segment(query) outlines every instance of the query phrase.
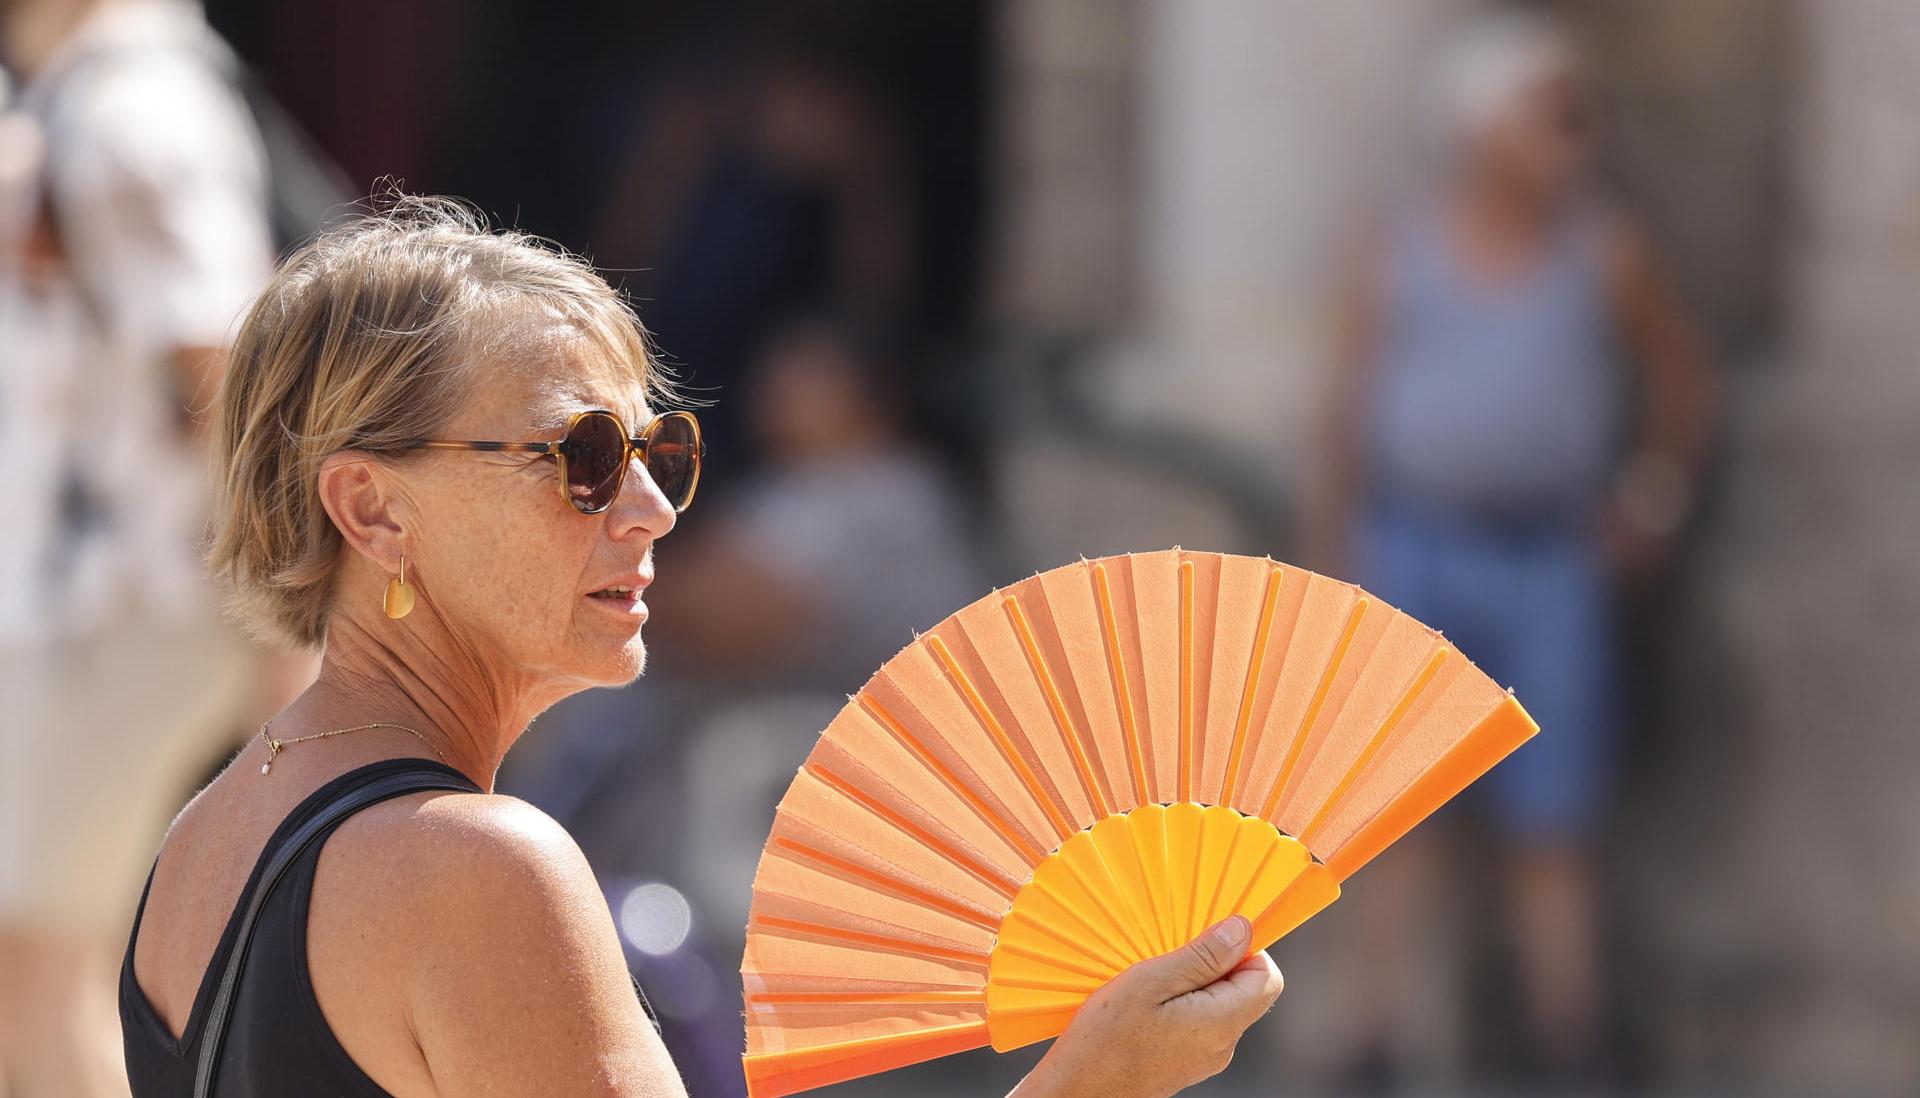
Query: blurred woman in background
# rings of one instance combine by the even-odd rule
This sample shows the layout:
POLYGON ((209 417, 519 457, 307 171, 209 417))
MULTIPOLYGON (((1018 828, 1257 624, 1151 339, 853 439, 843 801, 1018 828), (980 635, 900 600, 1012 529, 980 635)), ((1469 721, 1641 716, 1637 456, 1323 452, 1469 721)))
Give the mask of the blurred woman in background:
MULTIPOLYGON (((1697 341, 1632 221, 1597 192, 1587 170, 1587 115, 1574 48, 1544 15, 1508 11, 1471 26, 1442 54, 1426 99, 1440 168, 1435 185, 1420 189, 1396 208, 1358 260, 1348 293, 1327 438, 1333 475, 1324 530, 1351 540, 1331 555, 1352 560, 1354 577, 1385 600, 1444 631, 1527 703, 1544 733, 1487 778, 1480 798, 1503 845, 1504 901, 1514 937, 1522 1003, 1545 1071, 1583 1075, 1597 1066, 1600 995, 1593 848, 1606 808, 1617 717, 1613 671, 1615 584, 1659 565, 1687 515, 1703 447, 1710 387, 1697 341)), ((1373 952, 1377 1012, 1401 996, 1402 960, 1373 952)), ((1377 904, 1406 918, 1419 903, 1377 904)), ((1414 936, 1394 931, 1368 941, 1408 941, 1414 936)))

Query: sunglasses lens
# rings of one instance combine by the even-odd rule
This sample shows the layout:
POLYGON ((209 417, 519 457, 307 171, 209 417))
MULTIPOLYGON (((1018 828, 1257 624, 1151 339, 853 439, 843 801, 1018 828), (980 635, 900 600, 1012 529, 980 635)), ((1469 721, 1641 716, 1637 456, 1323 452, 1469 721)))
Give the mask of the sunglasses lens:
POLYGON ((626 456, 626 440, 621 424, 613 416, 590 412, 576 422, 562 443, 566 464, 566 489, 570 500, 577 509, 590 513, 603 510, 611 504, 620 489, 626 456))
POLYGON ((676 511, 684 509, 691 500, 697 483, 700 465, 700 449, 697 425, 692 417, 683 413, 670 413, 657 419, 649 426, 645 462, 648 473, 676 511))

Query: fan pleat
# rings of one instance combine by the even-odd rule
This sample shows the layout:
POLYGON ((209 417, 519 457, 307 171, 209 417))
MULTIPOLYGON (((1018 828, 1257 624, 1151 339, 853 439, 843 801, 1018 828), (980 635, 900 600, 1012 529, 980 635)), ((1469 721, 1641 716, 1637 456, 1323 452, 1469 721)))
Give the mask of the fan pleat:
POLYGON ((785 811, 778 812, 770 838, 783 849, 793 848, 817 863, 828 857, 847 864, 850 875, 877 873, 881 879, 897 878, 917 888, 937 888, 943 902, 989 913, 993 926, 1009 897, 994 879, 968 871, 977 862, 941 841, 930 843, 919 835, 869 811, 816 776, 811 765, 799 772, 784 802, 785 811))
POLYGON ((996 810, 893 722, 876 715, 877 705, 863 702, 843 709, 810 757, 810 765, 840 778, 891 813, 937 836, 981 865, 992 878, 1016 888, 1025 880, 1034 861, 1042 854, 1025 846, 996 810))
POLYGON ((980 818, 1012 845, 1029 865, 1057 843, 1038 806, 1018 795, 1021 787, 1003 757, 959 697, 947 689, 945 675, 936 668, 926 650, 916 645, 898 660, 897 675, 884 673, 868 686, 872 693, 862 698, 861 704, 961 797, 980 818), (935 686, 924 712, 899 690, 902 685, 935 686))
POLYGON ((857 875, 844 872, 849 863, 784 840, 769 845, 764 892, 766 914, 805 921, 851 926, 939 944, 951 943, 989 948, 1001 915, 943 895, 940 891, 870 866, 860 866, 857 875))
POLYGON ((1521 707, 1431 629, 1349 585, 1271 561, 1174 550, 1077 562, 999 590, 942 621, 881 668, 832 722, 782 801, 756 878, 743 969, 749 1091, 758 1098, 790 1093, 988 1044, 1004 1050, 1059 1034, 1087 996, 1134 962, 1173 950, 1235 911, 1252 919, 1256 949, 1278 939, 1339 896, 1339 883, 1535 731, 1521 707))
POLYGON ((1330 671, 1336 670, 1355 610, 1361 601, 1355 588, 1314 575, 1298 573, 1305 582, 1283 583, 1273 625, 1278 666, 1265 713, 1257 716, 1243 777, 1235 796, 1225 802, 1243 813, 1264 818, 1270 794, 1278 788, 1301 739, 1303 727, 1312 720, 1321 701, 1330 671))
POLYGON ((1230 803, 1240 784, 1240 777, 1245 765, 1249 736, 1254 726, 1254 716, 1264 688, 1270 688, 1270 681, 1266 679, 1269 652, 1272 647, 1273 622, 1284 573, 1278 566, 1270 566, 1263 569, 1262 589, 1244 676, 1239 688, 1239 703, 1223 760, 1224 769, 1217 784, 1211 787, 1215 793, 1211 803, 1230 803))
POLYGON ((1510 697, 1469 667, 1463 666, 1391 751, 1380 752, 1347 794, 1347 801, 1329 813, 1324 829, 1325 857, 1331 867, 1338 858, 1344 878, 1367 860, 1348 853, 1347 848, 1367 826, 1399 803, 1406 812, 1431 799, 1414 823, 1456 793, 1531 733, 1531 724, 1510 697), (1488 754, 1492 757, 1476 770, 1472 761, 1488 754), (1455 754, 1452 765, 1441 771, 1441 764, 1455 754), (1458 730, 1464 727, 1472 730, 1463 738, 1458 730), (1449 780, 1465 773, 1460 781, 1449 780))
POLYGON ((1114 704, 1122 735, 1126 771, 1132 782, 1133 797, 1128 803, 1139 804, 1148 802, 1153 788, 1145 736, 1140 725, 1146 695, 1139 683, 1137 654, 1130 654, 1127 641, 1134 636, 1131 632, 1122 633, 1121 623, 1131 620, 1131 588, 1122 586, 1109 576, 1108 567, 1103 563, 1093 565, 1090 572, 1100 619, 1099 627, 1114 704), (1121 603, 1122 594, 1128 601, 1121 603))
POLYGON ((1058 693, 1067 721, 1087 753, 1101 801, 1098 814, 1102 817, 1139 802, 1131 778, 1125 741, 1114 704, 1114 687, 1108 671, 1102 624, 1087 563, 1083 562, 1018 583, 1006 592, 1033 635, 1038 657, 1058 693))
POLYGON ((1288 833, 1300 835, 1360 754, 1431 653, 1434 642, 1431 630, 1382 604, 1368 602, 1313 728, 1303 737, 1299 759, 1270 819, 1288 833))
POLYGON ((977 694, 1006 733, 1007 744, 1017 758, 1017 772, 1063 839, 1098 818, 1087 787, 1071 756, 1076 744, 1065 739, 1045 697, 1046 684, 1037 677, 1003 597, 984 599, 949 619, 931 633, 928 644, 953 652, 955 681, 963 691, 977 694))
POLYGON ((1084 730, 1084 722, 1077 722, 1069 712, 1065 697, 1025 611, 1016 597, 1009 595, 1001 604, 1016 635, 1027 667, 1041 695, 1054 727, 1071 757, 1074 772, 1086 797, 1088 809, 1082 817, 1089 824, 1115 811, 1110 793, 1093 766, 1088 734, 1084 730))
POLYGON ((1128 669, 1146 703, 1136 710, 1151 786, 1150 802, 1169 803, 1179 800, 1179 729, 1190 720, 1180 709, 1180 637, 1183 614, 1179 598, 1178 551, 1166 551, 1130 557, 1132 642, 1122 647, 1135 662, 1128 669))

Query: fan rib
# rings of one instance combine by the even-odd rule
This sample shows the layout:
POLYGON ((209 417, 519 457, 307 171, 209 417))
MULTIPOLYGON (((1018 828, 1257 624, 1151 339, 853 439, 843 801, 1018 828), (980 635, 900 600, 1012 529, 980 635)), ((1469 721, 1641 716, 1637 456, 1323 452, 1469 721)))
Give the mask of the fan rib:
POLYGON ((954 989, 902 992, 764 991, 746 992, 747 1002, 771 1005, 835 1005, 850 1004, 875 1005, 972 1005, 985 1003, 985 989, 954 989))
POLYGON ((1465 788, 1539 730, 1537 725, 1516 700, 1509 694, 1411 784, 1379 811, 1326 861, 1337 880, 1344 880, 1465 788))
POLYGON ((995 1011, 995 1017, 1003 1020, 1059 1015, 1064 1019, 1070 1019, 1078 1006, 1077 1001, 1063 1010, 1060 1002, 1042 1002, 1029 1005, 1008 1007, 995 1011))
POLYGON ((1380 749, 1413 707, 1445 663, 1450 650, 1444 641, 1438 645, 1408 686, 1402 696, 1301 833, 1300 841, 1311 848, 1327 818, 1342 802, 1349 789, 1357 782, 1380 749))
POLYGON ((930 634, 924 639, 927 645, 945 669, 950 683, 994 741, 999 750, 1058 832, 1061 841, 1077 831, 1064 817, 1052 796, 1046 793, 1024 756, 1020 754, 1004 728, 986 705, 979 691, 941 638, 930 634))
POLYGON ((1193 744, 1194 589, 1195 568, 1191 561, 1183 560, 1179 567, 1179 718, 1177 772, 1177 795, 1180 802, 1190 802, 1192 798, 1193 744))
POLYGON ((1110 965, 1102 965, 1098 968, 1079 964, 1056 955, 1042 953, 1012 942, 998 941, 995 948, 1011 955, 1052 966, 1073 973, 1101 980, 1109 979, 1121 970, 1110 965))
MULTIPOLYGON (((1068 873, 1092 901, 1101 914, 1126 942, 1127 948, 1142 956, 1150 956, 1152 951, 1143 946, 1133 932, 1138 928, 1130 925, 1132 919, 1122 920, 1111 907, 1106 897, 1111 892, 1117 891, 1117 885, 1109 871, 1101 863, 1101 872, 1107 888, 1096 887, 1071 859, 1062 859, 1061 863, 1068 873)), ((1093 854, 1098 860, 1098 852, 1096 847, 1093 854)))
POLYGON ((863 807, 901 832, 910 836, 947 860, 1010 899, 1017 894, 1018 884, 1002 872, 996 871, 880 801, 821 764, 809 762, 802 768, 826 785, 863 807))
POLYGON ((987 1023, 982 1019, 925 1030, 864 1038, 804 1048, 745 1056, 743 1062, 752 1098, 775 1098, 983 1046, 987 1040, 987 1023))
MULTIPOLYGON (((1226 917, 1219 906, 1220 892, 1225 883, 1225 875, 1214 877, 1206 911, 1208 915, 1202 922, 1209 926, 1219 920, 1213 916, 1218 914, 1220 918, 1226 917)), ((1236 827, 1231 834, 1226 851, 1222 859, 1222 865, 1231 865, 1241 837, 1242 829, 1236 827)), ((1238 907, 1225 909, 1225 913, 1230 913, 1238 907)))
POLYGON ((949 960, 986 966, 990 957, 976 952, 915 942, 905 939, 781 916, 757 914, 750 917, 750 925, 802 935, 809 935, 914 954, 937 960, 949 960))
POLYGON ((1072 758, 1093 807, 1095 818, 1103 818, 1113 810, 1093 771, 1084 740, 1079 730, 1074 727, 1057 684, 1041 653, 1023 609, 1016 597, 1009 595, 1002 602, 1021 642, 1036 681, 1048 703, 1051 714, 1072 758))
POLYGON ((1271 567, 1266 583, 1260 615, 1229 756, 1221 803, 1229 805, 1235 803, 1255 697, 1267 652, 1270 633, 1284 574, 1280 567, 1271 567))
POLYGON ((1182 829, 1191 825, 1191 854, 1182 869, 1182 874, 1188 879, 1184 907, 1175 907, 1181 918, 1180 929, 1176 937, 1183 943, 1197 936, 1201 927, 1196 925, 1196 907, 1199 897, 1199 875, 1192 871, 1202 862, 1205 836, 1202 817, 1203 808, 1191 802, 1184 802, 1177 816, 1170 811, 1170 820, 1177 822, 1182 829))
POLYGON ((1135 788, 1133 804, 1137 806, 1147 802, 1149 786, 1145 768, 1145 758, 1137 725, 1119 637, 1117 616, 1114 611, 1106 568, 1103 564, 1096 564, 1090 569, 1095 594, 1103 624, 1103 636, 1109 667, 1124 731, 1135 788))
POLYGON ((830 853, 786 836, 775 836, 769 839, 768 847, 785 850, 853 877, 862 882, 925 904, 989 931, 997 931, 1001 920, 998 916, 940 895, 930 890, 830 853))
POLYGON ((1278 776, 1260 815, 1263 819, 1274 820, 1282 792, 1286 789, 1295 766, 1318 716, 1369 603, 1369 599, 1363 597, 1356 600, 1350 610, 1341 634, 1322 673, 1320 681, 1295 733, 1278 776))
MULTIPOLYGON (((1107 964, 1107 960, 1087 947, 1074 936, 1062 930, 1047 920, 1029 910, 1019 913, 1020 919, 1064 947, 1071 949, 1097 964, 1107 964)), ((1121 951, 1115 950, 1115 955, 1123 955, 1121 951)), ((1111 943, 1102 943, 1108 945, 1111 949, 1111 943)))
MULTIPOLYGON (((1054 902, 1054 906, 1115 956, 1128 956, 1128 949, 1115 942, 1070 905, 1061 901, 1056 897, 1050 897, 1054 902)), ((1033 918, 1034 925, 1044 927, 1052 937, 1063 938, 1057 928, 1047 927, 1037 918, 1033 918)))
POLYGON ((1038 849, 1011 824, 1000 816, 988 802, 969 786, 964 783, 943 763, 894 715, 876 699, 863 693, 858 699, 868 713, 943 781, 952 790, 972 807, 982 820, 991 826, 1015 849, 1028 859, 1028 865, 1037 864, 1047 853, 1038 849))
POLYGON ((1253 891, 1254 886, 1259 881, 1267 866, 1280 846, 1271 844, 1262 855, 1253 872, 1228 910, 1239 911, 1244 908, 1253 891))
MULTIPOLYGON (((1100 843, 1097 835, 1089 828, 1088 835, 1088 848, 1101 871, 1112 885, 1114 894, 1122 898, 1122 907, 1128 918, 1128 927, 1139 936, 1129 940, 1147 943, 1140 956, 1150 956, 1160 952, 1155 946, 1156 936, 1152 928, 1134 904, 1125 902, 1131 891, 1115 871, 1100 843)), ((1139 864, 1136 858, 1134 865, 1139 864)))

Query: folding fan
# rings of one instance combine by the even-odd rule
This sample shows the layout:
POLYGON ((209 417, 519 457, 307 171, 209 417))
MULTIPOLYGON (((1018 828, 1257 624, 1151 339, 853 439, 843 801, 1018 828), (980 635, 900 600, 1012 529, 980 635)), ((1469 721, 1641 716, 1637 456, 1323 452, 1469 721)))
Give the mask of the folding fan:
POLYGON ((743 965, 749 1093, 771 1098, 989 1044, 1002 1052, 1060 1034, 1085 998, 1133 962, 1174 949, 1236 911, 1253 921, 1255 950, 1268 946, 1338 897, 1341 882, 1538 730, 1521 706, 1435 632, 1350 585, 1270 560, 1176 550, 1084 561, 1041 574, 959 610, 887 662, 831 722, 782 800, 756 876, 743 965))

